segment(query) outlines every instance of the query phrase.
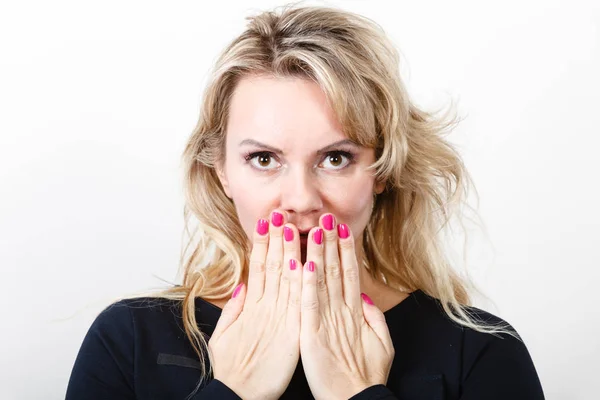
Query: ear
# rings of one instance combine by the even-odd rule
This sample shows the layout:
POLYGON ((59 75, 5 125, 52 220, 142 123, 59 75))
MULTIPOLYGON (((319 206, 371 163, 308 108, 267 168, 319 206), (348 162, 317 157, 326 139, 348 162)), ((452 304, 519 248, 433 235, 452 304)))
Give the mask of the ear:
POLYGON ((231 199, 231 195, 229 187, 229 182, 227 178, 226 174, 224 170, 224 166, 222 162, 219 162, 215 164, 215 170, 218 178, 220 182, 227 197, 231 199))
POLYGON ((386 186, 386 182, 384 181, 379 181, 375 183, 374 188, 374 192, 377 194, 381 194, 384 190, 386 186))

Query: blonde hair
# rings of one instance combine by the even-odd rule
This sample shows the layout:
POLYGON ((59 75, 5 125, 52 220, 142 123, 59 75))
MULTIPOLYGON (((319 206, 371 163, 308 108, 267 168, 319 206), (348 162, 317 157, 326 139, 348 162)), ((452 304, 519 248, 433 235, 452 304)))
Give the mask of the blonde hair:
MULTIPOLYGON (((198 327, 195 317, 195 300, 198 296, 208 300, 227 298, 241 280, 248 263, 249 243, 238 219, 233 202, 224 194, 214 167, 223 160, 229 101, 239 80, 250 75, 265 75, 277 77, 297 77, 314 81, 325 93, 347 136, 358 143, 376 149, 376 161, 371 167, 377 180, 386 183, 385 191, 376 196, 370 221, 363 236, 363 246, 370 276, 396 289, 410 291, 418 289, 439 300, 449 318, 462 326, 489 333, 507 332, 507 325, 486 325, 469 310, 469 283, 457 274, 445 258, 439 235, 465 196, 470 180, 460 156, 443 137, 457 122, 457 117, 440 116, 420 110, 410 101, 399 74, 399 54, 380 27, 368 18, 338 9, 326 7, 303 7, 285 6, 279 11, 264 12, 249 18, 247 29, 227 46, 217 61, 205 92, 199 120, 183 152, 186 231, 190 238, 181 258, 182 284, 165 290, 155 296, 181 300, 185 332, 202 361, 207 353, 207 341, 198 327), (189 231, 191 215, 198 221, 195 230, 189 231)), ((202 379, 208 373, 202 362, 202 379)))

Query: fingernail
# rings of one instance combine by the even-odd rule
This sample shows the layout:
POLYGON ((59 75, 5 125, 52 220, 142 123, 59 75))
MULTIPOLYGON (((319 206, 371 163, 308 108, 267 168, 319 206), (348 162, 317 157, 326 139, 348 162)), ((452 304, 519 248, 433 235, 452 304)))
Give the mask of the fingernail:
POLYGON ((315 243, 319 245, 322 243, 323 235, 323 230, 319 228, 313 234, 313 239, 315 243))
POLYGON ((268 221, 264 219, 259 219, 257 223, 257 229, 256 227, 257 232, 261 235, 265 235, 268 231, 268 221))
POLYGON ((313 261, 309 261, 307 265, 307 267, 308 271, 313 272, 314 272, 315 268, 315 263, 313 261))
POLYGON ((284 228, 284 238, 287 242, 292 241, 294 237, 294 233, 292 229, 286 226, 284 228))
POLYGON ((273 212, 272 214, 271 221, 275 227, 280 227, 283 223, 283 215, 277 212, 273 212))
POLYGON ((363 293, 361 293, 361 298, 362 296, 363 302, 364 300, 367 304, 372 305, 374 304, 370 298, 369 297, 369 296, 363 293))
POLYGON ((295 259, 290 259, 289 266, 290 266, 290 270, 295 270, 297 268, 297 264, 295 259))
POLYGON ((332 214, 327 214, 327 215, 323 217, 323 227, 329 231, 333 230, 334 224, 334 218, 332 214))
POLYGON ((337 228, 338 228, 338 234, 340 238, 344 239, 348 237, 349 237, 349 233, 348 226, 345 224, 339 224, 337 228))
POLYGON ((243 283, 240 283, 235 289, 233 293, 232 298, 235 298, 239 293, 240 292, 243 285, 243 283))

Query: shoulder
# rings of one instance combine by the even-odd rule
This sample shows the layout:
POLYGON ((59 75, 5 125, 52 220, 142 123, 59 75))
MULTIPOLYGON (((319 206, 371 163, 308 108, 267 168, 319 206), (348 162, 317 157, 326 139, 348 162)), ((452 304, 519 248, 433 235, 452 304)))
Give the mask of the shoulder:
POLYGON ((142 312, 156 314, 160 314, 166 311, 171 311, 179 305, 179 301, 158 297, 138 297, 134 298, 128 298, 116 301, 109 305, 99 314, 98 318, 102 320, 117 320, 129 317, 130 319, 132 315, 142 312))
POLYGON ((180 302, 164 298, 152 297, 140 297, 123 299, 112 303, 100 312, 90 327, 90 331, 109 333, 117 333, 122 334, 128 331, 137 330, 145 326, 150 325, 159 324, 163 321, 172 321, 181 315, 180 308, 180 302))
POLYGON ((410 298, 418 312, 419 319, 425 319, 425 321, 433 321, 444 324, 449 329, 454 329, 466 334, 473 335, 477 337, 482 334, 481 338, 503 338, 512 337, 520 340, 519 335, 510 323, 496 315, 476 307, 470 306, 463 306, 463 310, 471 319, 476 325, 489 328, 496 332, 496 334, 492 334, 480 332, 474 327, 468 327, 452 320, 449 316, 440 300, 427 294, 420 290, 412 293, 410 298))
POLYGON ((113 358, 117 354, 119 360, 127 360, 127 363, 132 363, 133 348, 139 345, 146 345, 156 340, 160 341, 184 331, 183 327, 180 309, 177 301, 161 298, 141 297, 119 300, 109 305, 99 313, 91 325, 83 342, 83 346, 88 352, 97 354, 108 351, 113 358))
POLYGON ((401 330, 408 325, 412 326, 411 341, 429 347, 433 346, 442 352, 450 346, 458 357, 462 360, 463 370, 467 371, 479 362, 483 355, 491 357, 509 357, 529 359, 529 354, 520 336, 514 327, 504 319, 487 311, 471 306, 462 309, 468 315, 473 323, 471 326, 460 324, 449 316, 440 300, 426 294, 422 291, 416 291, 406 301, 410 302, 406 308, 412 310, 407 316, 408 320, 402 320, 397 329, 401 330))
POLYGON ((506 398, 523 398, 534 399, 543 398, 541 386, 532 358, 523 340, 515 328, 505 320, 496 315, 476 307, 465 307, 464 310, 477 325, 486 328, 490 332, 482 332, 473 327, 462 326, 452 321, 443 310, 441 302, 434 298, 428 296, 427 302, 437 309, 439 314, 438 318, 444 318, 452 328, 461 332, 461 358, 460 366, 461 374, 460 378, 467 392, 481 393, 492 388, 498 393, 504 393, 506 398), (512 382, 510 390, 505 387, 507 382, 512 382), (518 397, 524 394, 528 394, 524 397, 518 397), (519 396, 514 397, 517 392, 519 396))
POLYGON ((436 357, 445 357, 444 360, 452 360, 457 376, 455 376, 465 395, 469 393, 474 398, 491 398, 538 399, 543 398, 540 382, 530 354, 525 344, 516 330, 510 323, 496 315, 476 307, 463 307, 476 326, 465 326, 452 320, 445 311, 441 301, 418 290, 410 298, 416 312, 410 313, 416 326, 418 340, 425 340, 426 350, 433 349, 436 357), (490 332, 478 331, 477 326, 485 328, 490 332))
POLYGON ((155 341, 162 343, 169 338, 163 333, 177 331, 175 313, 177 301, 158 298, 144 298, 122 299, 109 305, 98 314, 85 335, 73 367, 67 391, 67 399, 89 398, 90 391, 97 398, 132 398, 135 390, 135 365, 150 365, 156 355, 149 350, 155 341), (146 351, 135 352, 139 345, 146 351))

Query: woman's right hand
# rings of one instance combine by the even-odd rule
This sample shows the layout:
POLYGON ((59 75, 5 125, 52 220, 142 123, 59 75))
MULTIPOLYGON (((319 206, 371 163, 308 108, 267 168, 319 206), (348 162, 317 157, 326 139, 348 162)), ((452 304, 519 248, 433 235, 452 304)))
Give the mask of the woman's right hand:
POLYGON ((238 293, 227 302, 208 344, 215 378, 222 382, 244 399, 279 399, 290 382, 299 360, 300 310, 301 300, 302 270, 299 238, 297 228, 291 224, 284 225, 284 213, 273 212, 271 216, 271 223, 264 219, 258 221, 254 234, 248 274, 248 288, 242 285, 238 293))

